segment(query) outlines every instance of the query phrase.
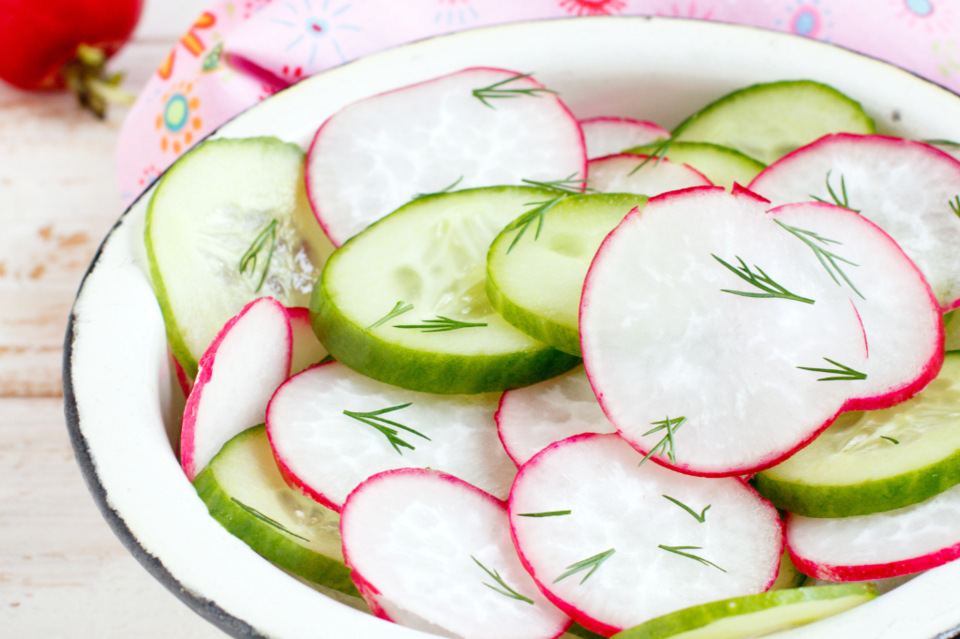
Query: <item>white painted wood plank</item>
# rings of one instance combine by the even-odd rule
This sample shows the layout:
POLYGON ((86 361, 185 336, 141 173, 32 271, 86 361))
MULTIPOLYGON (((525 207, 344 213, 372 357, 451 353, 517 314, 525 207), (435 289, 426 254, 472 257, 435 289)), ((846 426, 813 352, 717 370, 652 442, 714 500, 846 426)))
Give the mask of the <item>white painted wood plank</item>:
POLYGON ((222 639, 225 635, 185 606, 140 566, 111 532, 86 489, 71 451, 60 399, 30 398, 0 398, 0 630, 3 637, 31 637, 40 639, 84 637, 103 639, 181 639, 222 639))

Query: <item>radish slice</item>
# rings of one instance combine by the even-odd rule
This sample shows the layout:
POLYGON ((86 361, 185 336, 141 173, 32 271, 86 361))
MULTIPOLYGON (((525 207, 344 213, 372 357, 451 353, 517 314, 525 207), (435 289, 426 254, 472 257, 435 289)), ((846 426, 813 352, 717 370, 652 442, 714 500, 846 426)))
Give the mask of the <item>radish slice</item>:
POLYGON ((772 201, 774 205, 818 198, 830 202, 844 203, 875 223, 897 241, 926 277, 942 309, 947 310, 960 305, 960 261, 956 257, 956 248, 960 243, 960 215, 950 208, 952 202, 960 208, 960 162, 927 144, 890 137, 836 134, 827 136, 796 151, 771 165, 753 180, 749 187, 772 201))
POLYGON ((588 164, 589 176, 588 186, 596 191, 607 193, 629 193, 645 195, 652 197, 670 191, 698 186, 708 186, 712 184, 704 175, 689 166, 661 158, 628 154, 621 154, 590 160, 588 164))
POLYGON ((655 142, 660 139, 666 139, 670 137, 670 132, 649 121, 641 121, 627 118, 609 117, 598 117, 579 121, 585 141, 588 160, 621 153, 630 148, 655 142))
POLYGON ((816 381, 828 375, 800 368, 830 368, 824 357, 856 371, 866 359, 863 331, 848 300, 829 298, 837 288, 806 245, 773 221, 762 200, 742 189, 727 195, 720 186, 676 192, 651 199, 640 215, 632 213, 607 237, 588 272, 581 302, 580 331, 584 363, 593 388, 607 416, 625 438, 643 452, 656 451, 654 459, 684 472, 716 476, 745 474, 775 463, 797 449, 832 421, 855 389, 856 380, 816 381), (730 270, 740 258, 756 275, 761 268, 772 280, 799 298, 817 298, 813 304, 791 299, 758 299, 731 292, 760 293, 730 270))
POLYGON ((367 603, 379 617, 442 636, 469 639, 549 639, 561 635, 571 621, 542 595, 519 561, 511 541, 505 504, 492 496, 456 478, 432 470, 406 469, 381 473, 368 479, 352 492, 343 507, 341 525, 345 559, 367 603))
POLYGON ((266 417, 267 431, 281 471, 288 483, 338 512, 349 493, 366 478, 385 470, 410 467, 427 467, 451 473, 501 498, 507 497, 516 468, 504 451, 497 436, 494 416, 497 406, 497 395, 437 395, 406 390, 364 377, 338 362, 329 362, 313 367, 291 378, 278 389, 270 403, 266 417))
POLYGON ((793 563, 804 573, 817 578, 838 581, 872 580, 910 574, 930 569, 960 557, 960 486, 956 486, 924 502, 892 511, 845 518, 809 518, 789 513, 786 524, 787 544, 793 563))
POLYGON ((844 410, 868 410, 886 408, 902 402, 916 394, 935 378, 943 363, 943 323, 938 304, 924 277, 895 241, 876 225, 850 210, 817 202, 781 206, 769 212, 785 230, 791 230, 797 242, 810 242, 810 259, 835 255, 832 272, 837 281, 822 294, 833 294, 838 301, 848 299, 862 325, 866 343, 867 359, 862 370, 868 377, 857 384, 844 410), (813 248, 822 251, 815 254, 813 248))
POLYGON ((641 463, 643 457, 615 434, 584 434, 553 444, 526 463, 517 475, 508 505, 515 544, 526 568, 551 600, 583 626, 605 636, 675 610, 720 599, 764 592, 776 579, 783 548, 782 525, 775 509, 739 478, 708 479, 679 474, 651 463, 641 463))
POLYGON ((558 98, 532 78, 507 70, 475 68, 361 100, 332 115, 318 130, 306 160, 306 187, 315 215, 333 243, 337 246, 417 195, 455 188, 521 184, 524 179, 546 181, 586 176, 586 152, 579 123, 558 98))
POLYGON ((290 374, 294 375, 318 363, 328 355, 327 351, 319 341, 311 326, 309 309, 305 307, 295 307, 287 309, 291 324, 293 341, 291 369, 290 374))
POLYGON ((259 298, 245 306, 239 314, 228 321, 199 361, 198 375, 185 407, 181 433, 181 464, 191 482, 228 440, 248 428, 263 423, 266 408, 273 392, 288 376, 291 364, 292 332, 286 309, 273 298, 259 298))
POLYGON ((512 460, 519 466, 551 444, 571 436, 584 433, 613 433, 615 429, 606 418, 595 397, 583 368, 579 367, 559 376, 531 386, 505 392, 501 398, 496 417, 500 439, 512 460))
POLYGON ((765 202, 742 188, 728 196, 718 189, 696 189, 652 199, 640 215, 631 214, 606 240, 588 273, 581 306, 581 339, 586 370, 603 409, 622 435, 643 452, 656 451, 655 459, 684 472, 707 475, 745 474, 776 463, 807 443, 843 410, 887 407, 912 396, 936 376, 942 363, 942 327, 936 302, 921 275, 894 242, 867 219, 839 207, 817 202, 780 207, 767 212, 765 202))

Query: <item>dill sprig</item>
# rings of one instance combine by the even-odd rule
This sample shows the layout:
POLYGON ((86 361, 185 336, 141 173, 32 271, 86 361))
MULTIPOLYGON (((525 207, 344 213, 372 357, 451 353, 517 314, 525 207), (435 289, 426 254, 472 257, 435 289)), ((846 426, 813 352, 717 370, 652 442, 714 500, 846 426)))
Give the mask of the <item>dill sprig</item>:
POLYGON ((240 275, 244 275, 249 268, 251 273, 256 274, 258 255, 269 240, 269 248, 260 279, 254 292, 259 292, 265 281, 276 246, 278 219, 273 219, 256 237, 245 253, 241 256, 239 264, 239 271, 240 275))
POLYGON ((696 519, 697 519, 699 523, 704 523, 706 512, 712 505, 707 505, 699 515, 692 509, 678 500, 667 495, 662 495, 663 497, 679 506, 696 519))
POLYGON ((413 304, 406 304, 401 300, 396 303, 396 304, 390 312, 382 318, 370 326, 363 330, 368 331, 378 327, 390 320, 395 318, 413 309, 414 308, 413 304))
POLYGON ((513 240, 507 250, 508 254, 514 248, 529 227, 536 221, 537 227, 534 237, 535 240, 538 239, 543 226, 544 215, 555 206, 564 199, 569 196, 569 193, 564 193, 554 198, 545 201, 528 203, 524 206, 530 206, 537 205, 536 208, 526 213, 506 227, 505 226, 504 232, 521 229, 513 240))
POLYGON ((383 414, 403 409, 411 405, 411 403, 404 404, 364 413, 344 410, 343 414, 373 427, 386 436, 389 442, 398 453, 402 455, 401 446, 415 451, 413 446, 399 437, 397 428, 407 431, 426 440, 431 441, 429 437, 413 429, 393 421, 380 417, 383 414))
POLYGON ((462 174, 459 178, 449 185, 438 191, 427 193, 418 193, 413 196, 414 200, 433 195, 443 194, 449 192, 454 188, 465 178, 462 174))
POLYGON ((956 146, 960 147, 960 143, 952 140, 942 139, 925 139, 920 142, 931 145, 939 145, 956 146))
POLYGON ((541 188, 572 194, 579 194, 585 192, 594 192, 597 190, 587 187, 588 179, 582 178, 576 178, 577 173, 573 173, 564 179, 549 181, 539 181, 526 179, 522 179, 522 182, 541 188))
POLYGON ((471 559, 503 588, 502 590, 490 584, 483 582, 484 585, 499 593, 509 597, 515 599, 531 604, 535 603, 533 600, 520 594, 515 590, 506 584, 502 578, 496 570, 491 571, 475 558, 471 554, 471 559))
POLYGON ((667 416, 665 420, 650 423, 656 427, 643 434, 644 437, 660 430, 666 429, 667 433, 659 443, 645 455, 638 465, 639 467, 653 455, 665 450, 672 464, 676 462, 673 436, 686 420, 684 416, 672 419, 667 416))
POLYGON ((562 510, 560 511, 551 511, 531 513, 519 513, 518 516, 539 518, 540 517, 549 517, 570 515, 572 511, 570 510, 562 510))
MULTIPOLYGON (((830 182, 831 171, 828 171, 826 175, 826 186, 829 194, 833 201, 833 203, 841 207, 857 213, 861 211, 857 209, 853 209, 850 205, 845 185, 845 181, 842 173, 840 179, 842 199, 837 194, 834 190, 830 182)), ((810 195, 813 199, 823 203, 829 203, 826 200, 816 196, 810 195)))
POLYGON ((650 162, 653 161, 655 166, 659 164, 665 157, 670 147, 675 139, 675 135, 667 138, 663 138, 656 143, 650 154, 628 173, 628 177, 634 174, 650 162))
POLYGON ((960 216, 960 194, 952 200, 948 201, 949 204, 954 213, 960 216))
POLYGON ((867 375, 828 358, 824 357, 823 359, 836 367, 832 369, 828 368, 821 368, 798 366, 795 368, 811 371, 825 373, 833 375, 831 376, 820 378, 816 381, 854 381, 867 379, 867 375))
POLYGON ((231 497, 231 501, 252 516, 261 521, 287 534, 303 541, 309 543, 309 540, 289 530, 281 524, 273 519, 265 515, 259 511, 247 505, 233 497, 231 497))
POLYGON ((466 322, 455 320, 445 316, 437 316, 437 318, 422 320, 423 324, 411 325, 394 325, 394 328, 409 329, 416 329, 426 333, 446 332, 465 328, 478 327, 486 327, 488 323, 480 323, 466 322))
POLYGON ((840 282, 837 278, 837 273, 861 299, 865 298, 847 276, 837 262, 841 262, 853 266, 858 265, 825 249, 814 241, 818 242, 823 245, 834 244, 843 244, 838 241, 823 237, 814 232, 787 225, 775 219, 774 222, 802 241, 812 250, 821 264, 836 283, 840 286, 840 282))
POLYGON ((702 557, 683 551, 694 550, 702 550, 702 547, 688 546, 679 546, 673 547, 660 544, 658 547, 672 553, 695 560, 705 565, 711 566, 726 573, 727 571, 710 561, 702 557))
POLYGON ((574 173, 565 178, 552 181, 521 180, 525 183, 556 192, 557 196, 548 200, 526 203, 525 206, 537 206, 504 228, 504 232, 521 229, 507 249, 507 253, 510 253, 530 226, 536 221, 537 225, 534 240, 538 239, 543 226, 545 214, 567 197, 578 194, 596 191, 586 186, 588 180, 574 177, 578 174, 574 173))
POLYGON ((900 443, 898 440, 891 437, 885 436, 880 436, 881 438, 889 441, 896 445, 899 445, 900 443))
POLYGON ((546 88, 537 87, 523 88, 501 88, 510 83, 526 78, 532 77, 532 74, 528 73, 509 78, 479 89, 474 89, 471 94, 477 98, 486 106, 492 108, 496 108, 487 101, 493 99, 514 98, 524 96, 540 97, 540 93, 545 93, 556 94, 556 92, 546 88))
POLYGON ((814 300, 795 295, 774 281, 761 269, 755 265, 757 273, 753 272, 739 256, 735 257, 740 263, 741 267, 734 267, 716 255, 710 254, 720 263, 740 278, 762 291, 764 293, 755 293, 725 289, 720 291, 746 297, 759 298, 781 298, 811 304, 815 304, 814 300))
POLYGON ((612 548, 608 550, 576 563, 572 564, 567 567, 567 571, 552 582, 556 583, 567 577, 582 571, 589 569, 589 571, 583 578, 580 583, 584 583, 599 567, 599 566, 615 553, 615 549, 612 548))

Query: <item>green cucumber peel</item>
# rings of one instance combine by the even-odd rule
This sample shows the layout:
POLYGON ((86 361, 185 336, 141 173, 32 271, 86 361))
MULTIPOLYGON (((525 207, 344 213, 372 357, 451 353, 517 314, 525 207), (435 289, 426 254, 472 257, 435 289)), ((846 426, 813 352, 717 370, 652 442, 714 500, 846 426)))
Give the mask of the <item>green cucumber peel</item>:
POLYGON ((484 290, 487 252, 498 232, 523 212, 525 205, 553 197, 555 190, 518 186, 480 188, 423 196, 398 209, 345 243, 330 259, 310 298, 311 323, 321 343, 338 361, 371 378, 412 390, 448 394, 493 392, 522 387, 565 372, 579 363, 579 358, 551 347, 517 330, 495 312, 484 290), (383 252, 385 244, 394 248, 383 252))
POLYGON ((613 639, 749 639, 810 623, 854 607, 877 596, 876 587, 871 584, 852 583, 833 586, 785 589, 723 600, 683 609, 651 620, 613 635, 613 639))
POLYGON ((714 184, 730 190, 735 182, 746 186, 764 169, 766 165, 733 149, 709 142, 673 141, 668 145, 654 143, 630 148, 624 153, 663 157, 674 162, 686 164, 703 174, 714 184))
POLYGON ((537 233, 523 234, 526 214, 505 227, 492 243, 487 258, 486 294, 492 306, 508 323, 537 340, 579 358, 580 352, 578 323, 580 293, 589 266, 604 237, 615 227, 632 208, 644 206, 647 198, 641 195, 590 193, 563 195, 533 224, 537 233))
POLYGON ((758 491, 778 508, 809 517, 833 518, 863 515, 897 509, 926 500, 960 483, 960 438, 952 434, 960 431, 960 420, 954 408, 956 401, 949 399, 960 393, 960 351, 946 354, 940 374, 920 394, 900 405, 880 411, 846 413, 808 446, 777 466, 759 472, 752 481, 758 491))
POLYGON ((809 80, 787 80, 777 82, 756 84, 740 89, 720 98, 689 117, 674 129, 671 136, 679 141, 710 142, 731 148, 762 163, 769 164, 789 153, 829 133, 846 132, 860 134, 874 134, 876 124, 863 110, 859 103, 829 86, 809 80))
POLYGON ((299 146, 270 137, 237 139, 218 139, 207 141, 186 153, 161 179, 148 204, 144 229, 144 240, 151 282, 163 317, 170 349, 190 379, 196 376, 199 359, 225 323, 256 297, 272 296, 287 307, 306 306, 311 287, 332 247, 314 219, 303 185, 303 152, 299 146))
POLYGON ((321 529, 311 529, 286 518, 277 509, 277 501, 284 500, 292 504, 308 500, 284 483, 273 461, 264 426, 260 425, 246 430, 231 439, 195 479, 193 485, 214 519, 233 535, 244 542, 260 555, 287 571, 305 580, 353 597, 361 597, 339 552, 339 532, 332 524, 321 529), (244 487, 230 480, 242 475, 244 487))

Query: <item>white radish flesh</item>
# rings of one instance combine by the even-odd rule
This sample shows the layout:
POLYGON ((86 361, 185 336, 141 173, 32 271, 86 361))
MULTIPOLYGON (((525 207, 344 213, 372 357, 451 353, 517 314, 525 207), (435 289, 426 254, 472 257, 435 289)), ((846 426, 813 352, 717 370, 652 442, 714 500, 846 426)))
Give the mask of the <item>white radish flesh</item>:
POLYGON ((519 471, 508 503, 515 542, 525 566, 552 600, 582 625, 605 636, 669 612, 719 599, 763 592, 775 581, 783 548, 782 526, 775 509, 739 478, 707 479, 680 474, 651 463, 615 434, 585 434, 555 443, 531 459, 519 471))
POLYGON ((588 187, 602 193, 630 193, 644 195, 651 197, 670 191, 699 186, 708 186, 712 184, 704 175, 689 166, 664 159, 632 154, 620 154, 591 160, 588 164, 589 178, 588 187))
POLYGON ((866 360, 863 331, 849 302, 825 300, 812 304, 792 299, 757 299, 730 292, 760 293, 720 262, 739 267, 741 257, 755 275, 759 268, 790 293, 802 297, 836 286, 804 245, 766 214, 766 204, 748 192, 725 193, 720 187, 687 190, 652 199, 640 215, 631 214, 607 237, 588 273, 581 303, 580 330, 584 363, 593 388, 607 416, 625 438, 643 452, 657 450, 656 461, 690 473, 706 475, 743 475, 781 460, 827 426, 855 390, 855 381, 817 381, 823 374, 799 368, 829 367, 825 357, 855 369, 866 360))
POLYGON ((830 269, 836 279, 835 286, 828 286, 817 296, 833 295, 840 304, 846 298, 855 309, 866 339, 867 357, 861 370, 867 377, 856 384, 845 410, 864 410, 885 408, 903 402, 923 388, 935 377, 943 362, 943 334, 942 317, 936 300, 922 274, 889 235, 862 216, 843 208, 817 202, 779 206, 769 212, 785 230, 792 230, 797 242, 809 242, 811 260, 822 257, 829 262, 828 254, 834 256, 830 269), (826 253, 814 254, 813 247, 826 253))
POLYGON ((595 397, 583 368, 579 367, 562 375, 528 387, 508 391, 503 394, 496 417, 500 438, 507 452, 517 465, 521 465, 552 443, 581 433, 613 433, 615 429, 606 418, 595 397))
POLYGON ((310 322, 309 309, 305 307, 295 307, 287 309, 291 324, 293 341, 292 358, 290 374, 296 374, 318 363, 328 355, 326 350, 316 337, 310 322))
POLYGON ((345 560, 370 607, 381 617, 441 636, 469 639, 551 639, 561 634, 571 621, 543 596, 521 564, 511 541, 509 522, 504 504, 492 496, 447 474, 419 469, 405 469, 378 474, 361 484, 348 498, 342 511, 341 524, 345 560))
POLYGON ((263 423, 266 408, 274 390, 289 376, 292 347, 292 332, 286 309, 272 298, 259 298, 248 305, 224 326, 199 361, 198 375, 184 411, 181 434, 181 463, 188 478, 192 481, 227 441, 247 428, 263 423))
POLYGON ((830 202, 840 200, 876 224, 891 236, 924 274, 944 311, 956 307, 960 302, 960 260, 956 260, 956 248, 960 243, 960 217, 950 206, 960 194, 960 162, 941 151, 922 143, 890 137, 836 134, 827 136, 773 163, 750 183, 750 188, 770 200, 774 205, 811 200, 815 197, 830 202))
POLYGON ((580 121, 581 128, 584 136, 588 160, 621 153, 631 148, 652 143, 660 139, 669 139, 670 132, 649 121, 641 121, 627 118, 609 117, 596 117, 580 121))
POLYGON ((337 246, 420 193, 433 193, 452 187, 459 189, 482 186, 522 184, 523 179, 549 181, 586 175, 586 152, 579 124, 562 102, 534 79, 506 70, 475 68, 361 100, 336 113, 321 126, 308 153, 306 168, 307 191, 316 216, 333 243, 337 246))
POLYGON ((813 577, 835 581, 853 581, 879 579, 911 574, 936 567, 960 557, 960 486, 956 486, 921 503, 895 510, 867 515, 841 518, 810 518, 792 514, 788 515, 786 527, 788 549, 795 565, 803 572, 813 577))
POLYGON ((501 498, 507 497, 516 468, 503 449, 498 438, 494 416, 497 406, 497 395, 436 395, 406 390, 364 377, 337 362, 329 362, 309 369, 293 377, 278 389, 267 411, 267 431, 281 470, 288 482, 338 512, 348 494, 365 479, 381 471, 409 467, 427 467, 451 473, 501 498))

